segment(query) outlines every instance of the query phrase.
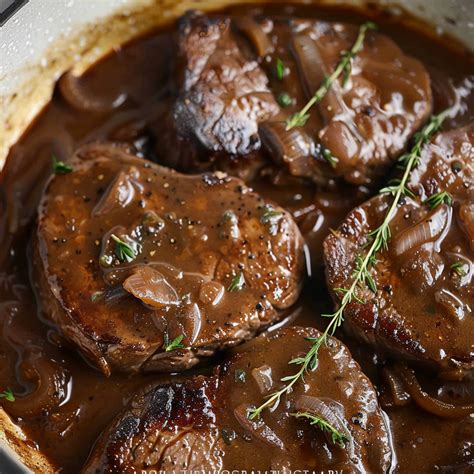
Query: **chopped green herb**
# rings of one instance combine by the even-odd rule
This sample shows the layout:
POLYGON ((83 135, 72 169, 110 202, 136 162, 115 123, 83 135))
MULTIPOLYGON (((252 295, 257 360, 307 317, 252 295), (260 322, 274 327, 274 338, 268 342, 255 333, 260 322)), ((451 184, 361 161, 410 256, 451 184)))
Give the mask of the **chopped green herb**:
POLYGON ((52 162, 53 172, 58 175, 65 174, 72 172, 73 170, 72 166, 69 165, 59 160, 53 155, 52 158, 52 162))
POLYGON ((224 428, 222 428, 221 431, 221 435, 223 440, 226 445, 230 445, 236 438, 237 437, 236 432, 230 429, 224 428))
POLYGON ((452 204, 452 196, 446 191, 442 191, 432 195, 423 202, 428 205, 430 209, 434 209, 443 203, 449 206, 453 205, 452 204))
POLYGON ((91 296, 91 301, 94 302, 98 301, 99 300, 103 297, 104 293, 103 291, 96 291, 98 292, 94 292, 91 296))
POLYGON ((334 168, 336 168, 338 160, 337 158, 333 156, 329 149, 325 148, 324 148, 322 152, 322 154, 325 160, 334 168))
POLYGON ((279 105, 283 107, 287 107, 291 105, 292 103, 292 99, 288 93, 284 92, 283 92, 279 94, 277 98, 279 105))
POLYGON ((467 274, 464 268, 465 264, 461 261, 457 261, 459 262, 456 262, 450 266, 451 270, 461 277, 465 276, 467 274))
POLYGON ((184 335, 178 335, 174 340, 170 342, 167 334, 165 334, 164 340, 164 344, 163 346, 165 350, 165 352, 169 352, 177 349, 181 349, 185 347, 181 344, 181 343, 184 338, 184 335))
POLYGON ((111 237, 116 243, 115 248, 115 253, 118 259, 122 262, 130 262, 135 259, 137 255, 136 251, 132 248, 133 247, 119 238, 114 234, 112 234, 111 237))
POLYGON ((340 432, 333 426, 329 422, 322 418, 306 412, 298 412, 290 414, 296 418, 304 418, 309 420, 311 425, 313 425, 330 434, 332 439, 333 444, 337 445, 344 449, 345 444, 348 440, 347 436, 340 432))
POLYGON ((277 58, 276 63, 276 75, 278 80, 282 80, 284 76, 285 71, 285 67, 283 61, 279 58, 277 58))
POLYGON ((271 206, 265 206, 261 209, 264 211, 260 219, 260 222, 265 225, 268 226, 268 230, 271 235, 276 235, 278 228, 278 224, 279 220, 283 217, 283 212, 274 210, 271 206))
POLYGON ((230 284, 227 290, 230 292, 236 291, 240 291, 243 287, 245 284, 245 280, 243 272, 240 272, 236 275, 235 275, 230 284))
POLYGON ((0 398, 4 398, 8 401, 13 402, 15 401, 15 397, 11 389, 7 388, 9 389, 7 389, 0 393, 0 398))
POLYGON ((236 369, 234 375, 234 379, 236 383, 246 383, 246 373, 244 370, 240 369, 236 369))

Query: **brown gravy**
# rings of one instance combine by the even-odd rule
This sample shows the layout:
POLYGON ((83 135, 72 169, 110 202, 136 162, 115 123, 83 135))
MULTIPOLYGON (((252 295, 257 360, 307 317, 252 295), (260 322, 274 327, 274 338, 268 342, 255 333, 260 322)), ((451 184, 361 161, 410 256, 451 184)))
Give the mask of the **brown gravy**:
MULTIPOLYGON (((167 74, 168 64, 172 59, 172 28, 155 32, 119 49, 87 72, 80 85, 84 94, 111 101, 123 93, 126 97, 125 103, 111 113, 97 114, 82 112, 69 106, 58 91, 40 116, 12 149, 0 178, 0 357, 2 361, 0 372, 0 391, 10 387, 17 397, 14 403, 1 399, 0 403, 58 468, 70 473, 79 471, 98 435, 137 389, 153 382, 180 379, 190 374, 165 376, 157 375, 113 376, 105 378, 80 358, 43 319, 31 287, 27 270, 30 254, 28 242, 43 184, 51 171, 51 155, 63 160, 80 144, 103 139, 113 139, 119 134, 133 138, 135 133, 145 156, 152 147, 141 132, 166 112, 174 88, 167 74), (56 363, 63 367, 69 378, 63 401, 58 409, 48 410, 48 381, 56 363)), ((367 189, 342 189, 335 192, 319 192, 311 184, 304 188, 293 185, 275 187, 264 180, 249 183, 257 191, 292 211, 306 236, 311 255, 313 274, 308 280, 304 294, 291 312, 297 325, 321 327, 325 323, 316 315, 331 308, 323 276, 321 243, 331 227, 336 227, 348 211, 371 194, 367 189)), ((462 421, 447 421, 424 412, 412 404, 405 407, 385 407, 391 421, 398 463, 397 472, 433 472, 436 466, 449 466, 459 462, 455 453, 463 441, 469 441, 469 429, 461 430, 462 421)), ((422 60, 432 76, 436 110, 443 108, 450 93, 450 84, 455 86, 463 104, 462 111, 447 127, 464 125, 474 118, 474 99, 469 90, 474 82, 474 63, 468 53, 450 48, 434 38, 406 26, 402 19, 371 11, 383 32, 394 38, 404 51, 422 60)), ((447 402, 468 404, 474 402, 474 382, 446 383, 430 380, 429 374, 419 374, 427 390, 447 402)), ((265 13, 304 16, 355 22, 364 17, 349 10, 283 6, 264 6, 265 13)), ((338 334, 383 395, 386 387, 380 377, 381 362, 368 349, 353 342, 342 333, 338 334)), ((243 15, 246 7, 235 7, 229 11, 231 15, 243 15)), ((211 367, 201 367, 194 372, 207 373, 211 367)))

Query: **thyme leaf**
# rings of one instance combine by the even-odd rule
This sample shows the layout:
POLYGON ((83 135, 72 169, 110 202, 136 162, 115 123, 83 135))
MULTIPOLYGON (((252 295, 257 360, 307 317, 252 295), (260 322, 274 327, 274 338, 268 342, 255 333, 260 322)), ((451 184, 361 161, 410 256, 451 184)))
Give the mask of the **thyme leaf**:
POLYGON ((59 160, 53 154, 52 159, 52 166, 54 174, 59 175, 66 174, 72 172, 73 170, 72 166, 69 165, 59 160))
POLYGON ((181 349, 185 347, 182 344, 182 340, 184 339, 184 335, 183 334, 179 335, 174 339, 170 342, 167 334, 165 334, 164 340, 164 344, 163 346, 165 350, 165 352, 169 352, 177 349, 181 349))
POLYGON ((289 414, 297 418, 304 418, 309 420, 311 426, 316 426, 326 432, 330 434, 332 439, 333 444, 337 445, 344 448, 345 444, 348 440, 347 436, 340 432, 332 425, 327 421, 320 417, 307 412, 298 412, 294 413, 289 414))
POLYGON ((13 402, 15 401, 15 397, 11 389, 9 388, 0 393, 0 398, 4 398, 8 401, 13 402))
POLYGON ((111 234, 111 238, 115 241, 116 245, 115 246, 115 253, 118 259, 122 262, 130 262, 136 258, 137 254, 134 248, 130 245, 122 240, 114 234, 111 234))
POLYGON ((245 284, 245 278, 243 272, 240 272, 236 275, 235 275, 227 289, 230 292, 236 291, 240 291, 243 287, 245 284))
POLYGON ((289 94, 285 92, 282 92, 278 95, 277 100, 278 102, 281 107, 287 107, 291 105, 292 103, 292 99, 289 94))
POLYGON ((286 131, 296 127, 304 126, 309 117, 309 110, 316 104, 322 100, 331 87, 333 82, 343 75, 343 87, 347 82, 351 72, 353 58, 359 53, 362 48, 363 42, 367 31, 377 29, 376 25, 371 21, 363 23, 360 27, 358 35, 353 45, 349 51, 343 51, 339 62, 334 70, 330 75, 325 77, 312 97, 300 111, 289 117, 286 123, 286 131))
POLYGON ((465 264, 461 261, 459 261, 454 263, 450 266, 451 271, 452 270, 460 277, 466 276, 467 273, 466 272, 464 268, 465 264))
POLYGON ((284 76, 285 70, 284 64, 281 58, 277 58, 276 61, 276 67, 275 65, 277 79, 280 80, 282 80, 284 76))
POLYGON ((444 203, 451 207, 452 203, 452 196, 446 191, 441 191, 430 196, 423 202, 428 205, 430 209, 434 209, 440 205, 444 203))

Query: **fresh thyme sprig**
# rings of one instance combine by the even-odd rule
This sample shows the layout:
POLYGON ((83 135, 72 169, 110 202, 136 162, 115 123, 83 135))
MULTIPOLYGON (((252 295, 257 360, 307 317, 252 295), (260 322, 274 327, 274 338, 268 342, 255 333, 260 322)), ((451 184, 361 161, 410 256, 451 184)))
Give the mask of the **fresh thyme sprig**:
POLYGON ((422 148, 440 127, 442 123, 454 109, 447 109, 437 115, 432 117, 428 123, 420 132, 415 135, 415 141, 410 151, 400 157, 399 161, 404 167, 404 172, 401 179, 392 185, 381 190, 380 194, 389 194, 393 196, 393 200, 381 225, 369 233, 368 237, 372 240, 365 255, 357 255, 355 268, 351 275, 352 282, 349 288, 338 288, 334 290, 342 295, 340 306, 334 313, 320 315, 331 319, 324 332, 318 338, 306 338, 313 342, 306 355, 290 360, 290 364, 300 365, 299 371, 280 380, 286 383, 281 389, 269 395, 266 401, 258 407, 250 410, 249 416, 251 420, 259 417, 262 411, 277 404, 283 395, 291 391, 298 380, 303 379, 308 369, 313 370, 317 367, 319 348, 327 342, 328 335, 333 335, 335 331, 343 322, 343 314, 347 306, 353 301, 364 302, 358 294, 360 287, 365 285, 374 293, 378 290, 375 281, 370 273, 370 268, 377 263, 376 254, 383 249, 387 249, 391 234, 389 225, 402 197, 410 194, 407 185, 411 172, 419 163, 422 148))
POLYGON ((163 346, 165 350, 165 352, 169 352, 177 349, 181 349, 185 347, 182 344, 182 340, 184 339, 184 335, 179 335, 174 339, 170 342, 166 333, 164 339, 164 344, 163 346))
POLYGON ((0 398, 4 398, 8 401, 13 402, 15 401, 15 397, 11 389, 9 388, 0 393, 0 398))
POLYGON ((115 246, 115 253, 118 258, 121 262, 130 262, 134 260, 137 255, 136 251, 134 250, 132 246, 122 240, 114 234, 111 234, 111 238, 115 241, 116 245, 115 246))
POLYGON ((428 205, 431 210, 434 209, 443 203, 448 205, 449 206, 453 205, 452 204, 452 196, 446 191, 441 191, 430 196, 423 202, 428 205))
POLYGON ((341 53, 341 58, 335 69, 330 75, 325 77, 317 90, 312 97, 300 111, 289 117, 286 123, 286 131, 295 127, 304 126, 309 117, 309 109, 322 100, 331 87, 333 82, 343 75, 343 87, 347 82, 351 72, 353 58, 359 53, 362 48, 363 42, 367 31, 376 29, 378 27, 372 22, 368 21, 360 26, 358 35, 352 47, 349 51, 345 51, 341 53))
POLYGON ((309 420, 310 424, 318 427, 322 430, 330 434, 332 439, 333 444, 337 445, 344 449, 345 444, 348 440, 347 436, 340 432, 333 426, 329 422, 322 418, 307 412, 298 412, 296 413, 291 413, 291 416, 298 418, 304 418, 309 420))

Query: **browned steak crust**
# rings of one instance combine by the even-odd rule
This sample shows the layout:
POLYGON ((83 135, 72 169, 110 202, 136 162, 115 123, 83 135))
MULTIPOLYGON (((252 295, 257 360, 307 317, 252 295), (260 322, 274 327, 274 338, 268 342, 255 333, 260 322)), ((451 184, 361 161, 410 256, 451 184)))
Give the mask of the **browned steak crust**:
POLYGON ((280 378, 295 369, 287 364, 289 360, 306 352, 310 345, 306 337, 318 337, 318 330, 292 327, 259 337, 241 347, 237 353, 217 369, 213 377, 197 377, 183 383, 154 387, 143 395, 137 395, 129 405, 103 433, 84 468, 85 473, 139 472, 143 469, 169 470, 173 468, 181 470, 201 469, 207 472, 225 469, 283 470, 304 469, 316 470, 341 469, 345 472, 385 473, 390 466, 392 454, 389 435, 373 386, 343 344, 333 338, 321 349, 318 367, 305 376, 305 383, 298 383, 273 411, 264 411, 259 421, 251 422, 246 418, 248 408, 263 401, 265 396, 281 386, 280 378), (335 416, 333 423, 341 423, 340 427, 349 437, 344 447, 337 446, 320 429, 292 416, 303 399, 307 403, 321 403, 330 410, 325 416, 335 416))

